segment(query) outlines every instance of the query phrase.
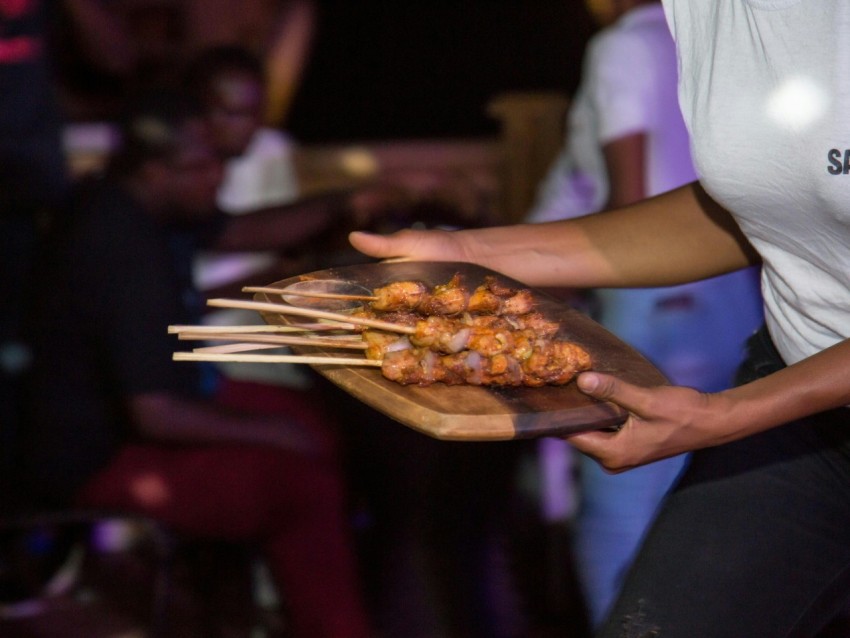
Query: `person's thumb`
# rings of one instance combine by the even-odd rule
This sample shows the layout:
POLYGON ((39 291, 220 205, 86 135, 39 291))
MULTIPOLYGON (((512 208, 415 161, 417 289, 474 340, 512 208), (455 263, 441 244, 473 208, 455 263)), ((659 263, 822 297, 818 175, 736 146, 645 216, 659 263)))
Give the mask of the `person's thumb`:
POLYGON ((359 231, 349 233, 349 241, 355 249, 367 255, 378 258, 405 258, 411 255, 415 243, 404 232, 398 232, 391 235, 380 235, 359 231))
POLYGON ((644 389, 628 383, 610 375, 593 372, 583 372, 576 381, 578 388, 584 393, 598 400, 609 401, 618 405, 633 413, 640 413, 645 393, 644 389))

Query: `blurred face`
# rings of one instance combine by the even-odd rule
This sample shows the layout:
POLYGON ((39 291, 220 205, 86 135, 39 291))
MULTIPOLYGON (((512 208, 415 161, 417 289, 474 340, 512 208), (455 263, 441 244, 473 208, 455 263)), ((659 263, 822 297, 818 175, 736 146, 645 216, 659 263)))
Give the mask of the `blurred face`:
POLYGON ((166 197, 171 208, 180 218, 189 219, 203 217, 213 212, 216 208, 217 193, 223 178, 223 169, 222 162, 210 142, 207 128, 198 120, 185 125, 181 135, 179 150, 168 162, 166 197))
POLYGON ((213 83, 210 91, 208 109, 208 120, 213 142, 217 151, 224 157, 232 157, 240 155, 244 152, 257 129, 261 126, 264 103, 264 92, 262 83, 248 73, 232 71, 221 74, 213 83))

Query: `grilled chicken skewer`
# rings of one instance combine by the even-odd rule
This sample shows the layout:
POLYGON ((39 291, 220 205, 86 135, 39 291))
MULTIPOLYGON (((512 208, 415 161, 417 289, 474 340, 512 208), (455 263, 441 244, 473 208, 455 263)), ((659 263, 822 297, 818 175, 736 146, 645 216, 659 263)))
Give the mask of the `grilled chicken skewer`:
POLYGON ((344 314, 286 305, 251 301, 214 299, 207 302, 212 306, 255 309, 261 311, 328 319, 380 330, 408 335, 411 345, 430 349, 443 354, 454 354, 470 348, 486 356, 510 351, 523 357, 531 350, 530 343, 538 339, 552 337, 558 331, 558 324, 548 320, 536 313, 511 317, 480 316, 466 315, 459 318, 433 316, 422 319, 414 315, 407 315, 398 323, 375 319, 373 314, 367 312, 344 314))
MULTIPOLYGON (((555 338, 560 326, 535 312, 530 291, 508 289, 490 277, 470 295, 456 274, 447 284, 429 290, 419 282, 396 282, 375 290, 375 298, 367 308, 344 314, 292 305, 240 300, 212 299, 207 304, 218 307, 252 309, 261 312, 300 316, 329 321, 338 329, 352 329, 361 333, 362 341, 336 340, 320 337, 287 337, 241 333, 182 332, 181 339, 214 338, 247 342, 318 346, 327 348, 350 347, 366 350, 364 359, 318 356, 245 354, 210 351, 175 354, 175 360, 256 361, 380 366, 385 377, 401 384, 429 385, 433 383, 536 387, 548 384, 563 385, 591 366, 590 355, 575 343, 555 338)), ((329 293, 321 293, 321 297, 340 298, 329 293)), ((284 294, 284 290, 262 289, 284 294)))
POLYGON ((335 365, 380 367, 384 377, 400 384, 426 386, 439 382, 449 385, 526 386, 563 385, 573 380, 578 373, 590 368, 590 359, 586 352, 574 343, 562 341, 549 341, 536 347, 527 359, 521 360, 509 354, 502 354, 486 357, 474 351, 464 351, 450 355, 440 355, 432 350, 409 347, 398 350, 386 350, 382 359, 329 357, 322 356, 204 353, 174 353, 173 357, 175 361, 257 362, 280 363, 307 363, 317 365, 335 365))
POLYGON ((579 372, 590 369, 590 356, 576 344, 564 341, 549 341, 537 345, 525 360, 505 353, 488 356, 469 350, 442 356, 431 350, 419 348, 411 348, 387 352, 382 360, 382 373, 386 378, 404 385, 413 384, 424 386, 439 382, 450 385, 462 384, 496 386, 520 386, 537 387, 545 385, 563 385, 572 381, 579 372))
POLYGON ((359 295, 266 287, 244 287, 243 292, 265 293, 334 300, 369 301, 371 309, 380 312, 412 311, 424 315, 437 315, 448 316, 466 312, 502 315, 526 314, 533 309, 533 299, 530 291, 525 289, 517 290, 503 286, 493 277, 488 276, 483 284, 470 293, 461 283, 460 276, 456 274, 448 283, 430 289, 422 282, 411 280, 394 282, 375 289, 373 295, 359 295))

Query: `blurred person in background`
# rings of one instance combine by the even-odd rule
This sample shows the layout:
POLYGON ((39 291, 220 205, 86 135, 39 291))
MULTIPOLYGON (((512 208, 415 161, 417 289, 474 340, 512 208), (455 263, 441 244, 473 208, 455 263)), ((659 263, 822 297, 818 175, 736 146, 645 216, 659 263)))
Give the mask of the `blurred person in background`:
MULTIPOLYGON (((200 52, 187 69, 185 85, 202 112, 211 143, 225 170, 217 198, 217 207, 229 216, 261 215, 275 223, 284 223, 298 240, 263 251, 223 251, 207 248, 197 252, 193 268, 195 286, 207 297, 237 295, 245 285, 263 285, 325 266, 334 260, 333 252, 351 228, 364 226, 379 219, 385 212, 403 210, 409 196, 399 187, 368 182, 361 186, 328 190, 302 197, 295 162, 295 143, 283 130, 263 125, 268 96, 263 61, 244 46, 219 45, 200 52)), ((309 386, 313 375, 296 365, 220 364, 219 368, 230 378, 303 389, 309 386)), ((213 325, 243 325, 256 319, 256 312, 240 310, 215 310, 204 313, 204 321, 213 325)))
MULTIPOLYGON (((189 65, 186 76, 186 87, 200 106, 209 131, 210 140, 224 167, 224 177, 217 196, 218 209, 234 217, 295 203, 285 222, 291 227, 302 226, 314 229, 301 243, 283 247, 287 250, 241 252, 206 250, 198 251, 193 267, 195 286, 209 297, 237 294, 243 285, 265 285, 312 268, 311 253, 316 250, 316 239, 326 236, 332 226, 346 219, 342 209, 350 204, 346 193, 335 193, 302 201, 293 156, 295 144, 282 130, 263 126, 263 116, 267 101, 266 80, 261 60, 243 46, 221 45, 201 52, 189 65)), ((297 365, 225 364, 217 366, 227 377, 304 390, 310 386, 312 375, 297 365)), ((203 322, 215 325, 244 325, 256 320, 256 312, 223 308, 205 313, 203 322)))
POLYGON ((185 35, 186 58, 192 60, 210 49, 221 47, 238 47, 248 52, 261 62, 266 96, 261 114, 262 123, 271 127, 285 127, 290 108, 311 55, 317 25, 319 8, 316 0, 248 0, 236 3, 225 0, 187 0, 184 4, 186 30, 185 35))
MULTIPOLYGON (((578 217, 623 206, 677 187, 695 180, 687 130, 678 105, 676 51, 660 2, 652 0, 586 0, 587 8, 604 28, 591 39, 585 57, 582 80, 569 113, 565 146, 542 185, 537 203, 528 216, 528 221, 541 222, 578 217)), ((763 321, 757 271, 747 270, 695 283, 663 288, 596 289, 592 294, 594 311, 602 324, 650 359, 674 383, 712 393, 729 387, 744 354, 744 343, 763 321)), ((662 499, 686 461, 686 455, 660 461, 621 475, 609 475, 591 458, 579 454, 579 502, 574 529, 574 557, 592 624, 598 626, 614 599, 633 556, 662 499)))
POLYGON ((191 282, 193 249, 204 243, 230 249, 269 248, 303 240, 301 232, 265 215, 230 217, 217 213, 215 204, 222 177, 222 163, 211 145, 204 122, 188 101, 166 93, 139 98, 123 126, 122 144, 105 176, 81 184, 72 201, 73 212, 53 237, 41 272, 56 294, 42 295, 35 318, 32 417, 25 457, 31 487, 43 502, 142 513, 190 535, 256 543, 261 547, 290 615, 294 636, 364 638, 371 633, 363 606, 347 519, 347 498, 339 470, 334 431, 300 406, 269 399, 255 403, 242 392, 231 393, 226 383, 205 386, 195 365, 171 362, 171 354, 179 345, 167 332, 168 324, 197 324, 202 300, 191 282))

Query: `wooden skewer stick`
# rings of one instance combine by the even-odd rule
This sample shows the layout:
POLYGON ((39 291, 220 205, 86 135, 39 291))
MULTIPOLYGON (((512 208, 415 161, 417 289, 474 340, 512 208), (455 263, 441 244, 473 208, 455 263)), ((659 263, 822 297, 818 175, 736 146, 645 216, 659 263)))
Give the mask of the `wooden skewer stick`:
POLYGON ((318 323, 313 324, 305 324, 297 326, 261 325, 225 326, 201 325, 172 325, 168 326, 168 334, 180 334, 185 332, 200 333, 206 332, 213 333, 275 333, 306 332, 339 330, 340 326, 318 323))
POLYGON ((331 324, 323 323, 292 323, 291 325, 293 328, 307 332, 325 332, 345 330, 353 330, 357 327, 351 323, 335 323, 331 324))
POLYGON ((259 287, 247 286, 242 288, 242 291, 248 293, 262 293, 286 295, 337 300, 368 301, 374 301, 378 299, 375 295, 360 295, 352 294, 334 293, 293 290, 270 287, 259 287))
POLYGON ((212 354, 244 352, 253 350, 274 349, 281 347, 274 344, 246 343, 234 343, 228 344, 195 348, 191 351, 195 353, 208 353, 212 354))
POLYGON ((323 337, 304 337, 280 335, 256 334, 255 335, 230 333, 219 334, 213 333, 195 333, 185 332, 178 336, 178 340, 236 340, 247 342, 286 345, 299 345, 321 347, 365 349, 369 346, 360 339, 353 339, 347 335, 343 338, 323 337))
POLYGON ((360 358, 332 357, 301 355, 282 355, 209 353, 175 352, 172 358, 176 361, 240 362, 247 363, 288 363, 336 365, 381 367, 383 363, 379 360, 360 358))
POLYGON ((415 334, 415 328, 379 320, 357 317, 325 311, 282 304, 241 300, 219 299, 211 299, 206 303, 211 306, 218 307, 256 310, 260 312, 287 314, 317 318, 371 327, 391 332, 406 334, 415 334))

